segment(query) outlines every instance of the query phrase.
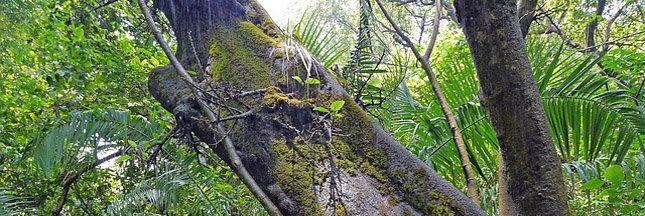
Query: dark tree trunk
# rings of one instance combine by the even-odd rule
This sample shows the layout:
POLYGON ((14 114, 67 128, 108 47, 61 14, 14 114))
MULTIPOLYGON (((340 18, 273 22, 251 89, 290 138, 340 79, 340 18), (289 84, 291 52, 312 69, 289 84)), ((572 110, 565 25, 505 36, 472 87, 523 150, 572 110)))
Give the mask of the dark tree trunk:
POLYGON ((595 33, 598 26, 599 20, 603 14, 606 3, 606 0, 598 0, 596 10, 594 16, 594 18, 591 23, 588 24, 586 28, 586 43, 587 51, 592 52, 597 50, 595 42, 595 33))
MULTIPOLYGON (((253 0, 154 0, 155 5, 168 17, 177 37, 177 56, 189 70, 205 72, 195 77, 199 86, 212 95, 218 95, 211 108, 224 119, 236 116, 245 117, 220 123, 231 129, 229 134, 244 164, 261 188, 285 215, 429 215, 434 214, 483 215, 482 211, 464 195, 402 147, 366 115, 318 61, 303 62, 301 57, 310 54, 290 47, 283 36, 262 8, 253 0), (329 107, 333 101, 345 101, 344 107, 337 112, 343 116, 330 115, 312 110, 316 106, 329 107), (302 84, 293 78, 298 75, 303 80, 310 77, 320 80, 321 84, 302 84), (249 92, 262 89, 264 93, 241 97, 239 92, 249 92)), ((163 107, 191 126, 193 132, 222 158, 230 163, 223 146, 216 143, 221 137, 211 122, 205 121, 186 85, 176 74, 171 66, 154 68, 149 79, 150 91, 163 107)))
POLYGON ((535 82, 517 16, 517 7, 514 0, 456 0, 455 4, 459 20, 464 30, 475 64, 480 84, 480 98, 489 115, 499 141, 504 168, 500 171, 506 181, 505 187, 512 200, 511 207, 518 215, 569 215, 569 213, 560 164, 550 133, 542 103, 535 82))

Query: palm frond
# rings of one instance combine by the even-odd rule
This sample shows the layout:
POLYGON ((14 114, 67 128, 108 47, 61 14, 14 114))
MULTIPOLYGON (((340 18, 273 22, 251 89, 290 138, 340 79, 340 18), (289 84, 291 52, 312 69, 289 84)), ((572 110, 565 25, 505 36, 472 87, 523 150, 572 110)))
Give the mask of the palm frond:
POLYGON ((305 12, 298 23, 295 26, 292 32, 300 41, 303 46, 314 56, 320 60, 324 64, 325 68, 330 68, 337 60, 343 56, 348 49, 341 43, 338 40, 334 35, 336 34, 332 26, 319 17, 317 11, 312 11, 310 12, 305 12))
POLYGON ((0 188, 0 215, 7 216, 19 215, 26 214, 30 214, 29 206, 34 203, 30 201, 23 197, 19 197, 15 196, 10 193, 11 188, 0 188))
POLYGON ((94 160, 92 156, 98 154, 102 151, 115 150, 110 144, 119 144, 115 146, 118 147, 128 146, 129 140, 135 143, 144 142, 149 142, 162 133, 165 128, 161 127, 159 123, 155 121, 149 121, 140 116, 133 115, 127 110, 117 110, 110 108, 88 111, 71 113, 65 122, 47 131, 43 131, 35 140, 36 145, 33 150, 33 154, 36 163, 46 174, 50 174, 53 170, 73 165, 84 160, 94 160))

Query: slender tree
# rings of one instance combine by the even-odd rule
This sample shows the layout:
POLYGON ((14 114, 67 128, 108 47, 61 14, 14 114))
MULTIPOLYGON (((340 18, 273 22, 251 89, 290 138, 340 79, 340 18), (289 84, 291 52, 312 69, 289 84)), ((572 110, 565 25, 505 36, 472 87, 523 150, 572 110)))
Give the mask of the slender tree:
POLYGON ((529 61, 517 14, 517 6, 515 0, 478 0, 474 1, 458 0, 454 2, 459 21, 466 36, 476 68, 480 84, 480 101, 489 115, 499 141, 503 165, 502 174, 507 181, 499 188, 506 189, 512 201, 507 207, 508 211, 501 211, 501 215, 569 215, 569 212, 560 165, 543 108, 529 61))
MULTIPOLYGON (((419 215, 442 214, 469 215, 483 215, 482 211, 471 201, 395 141, 366 115, 319 62, 298 44, 280 32, 271 19, 256 1, 240 0, 185 1, 181 0, 155 0, 154 5, 166 15, 176 35, 178 64, 156 68, 150 73, 149 84, 150 92, 164 107, 175 115, 182 128, 192 132, 237 171, 240 167, 246 169, 257 186, 284 215, 356 215, 360 214, 419 215), (180 64, 188 71, 195 71, 192 76, 193 82, 176 72, 180 64), (239 156, 241 164, 236 164, 235 155, 239 156)), ((254 185, 249 180, 247 184, 253 190, 254 185)))
POLYGON ((479 196, 475 176, 465 143, 455 117, 438 80, 435 75, 432 67, 428 59, 429 59, 435 44, 439 29, 439 24, 441 13, 441 1, 435 1, 436 11, 434 22, 434 27, 430 42, 426 50, 425 54, 421 54, 411 40, 399 27, 389 14, 382 3, 378 0, 376 2, 388 21, 395 30, 396 34, 403 39, 403 40, 410 49, 421 64, 421 67, 427 75, 429 82, 431 86, 443 113, 449 125, 451 134, 457 148, 461 164, 466 180, 468 197, 476 203, 479 203, 479 196))

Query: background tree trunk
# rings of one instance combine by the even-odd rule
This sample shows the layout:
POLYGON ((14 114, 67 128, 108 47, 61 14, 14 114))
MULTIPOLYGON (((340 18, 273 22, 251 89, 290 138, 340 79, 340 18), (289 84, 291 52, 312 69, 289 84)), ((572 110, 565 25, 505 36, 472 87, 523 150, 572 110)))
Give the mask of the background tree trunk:
POLYGON ((552 139, 530 64, 517 16, 517 7, 514 0, 499 0, 495 1, 483 0, 469 1, 459 0, 455 2, 458 18, 464 30, 475 64, 480 84, 480 98, 484 107, 489 115, 499 141, 504 167, 501 171, 506 183, 505 187, 510 195, 513 203, 511 207, 518 215, 569 215, 561 168, 552 139))
MULTIPOLYGON (((266 13, 255 1, 241 0, 206 0, 194 1, 172 0, 155 0, 155 7, 161 9, 170 21, 177 39, 177 56, 188 69, 202 73, 195 78, 212 99, 219 97, 211 107, 224 119, 241 116, 235 120, 220 122, 231 129, 229 133, 244 164, 260 186, 285 215, 426 215, 436 214, 483 215, 482 211, 464 195, 402 147, 368 117, 353 101, 319 62, 306 60, 309 54, 301 49, 290 48, 285 38, 266 13), (334 115, 313 111, 313 107, 320 106, 330 108, 330 103, 345 100, 345 105, 334 115), (304 84, 291 77, 316 78, 321 84, 304 84), (256 91, 265 93, 241 97, 239 93, 256 91)), ((186 123, 200 140, 208 144, 222 158, 230 164, 222 145, 216 145, 222 136, 198 109, 188 87, 176 74, 171 66, 154 68, 149 79, 150 92, 164 107, 186 123)))
POLYGON ((534 19, 534 16, 537 4, 537 0, 519 0, 518 5, 518 13, 520 25, 520 29, 522 33, 522 36, 525 37, 529 32, 530 26, 534 19))

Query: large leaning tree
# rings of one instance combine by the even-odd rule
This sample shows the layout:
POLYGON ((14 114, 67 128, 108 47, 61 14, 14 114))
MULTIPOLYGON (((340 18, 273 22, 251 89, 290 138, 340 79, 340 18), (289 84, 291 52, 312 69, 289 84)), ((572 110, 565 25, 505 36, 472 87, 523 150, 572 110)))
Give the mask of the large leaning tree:
POLYGON ((157 67, 150 73, 149 90, 164 108, 175 114, 182 128, 192 132, 230 165, 234 166, 223 142, 231 141, 244 166, 267 198, 285 215, 480 215, 484 214, 473 202, 406 150, 368 117, 340 86, 336 77, 330 75, 322 65, 298 44, 297 40, 283 34, 255 0, 154 0, 154 6, 162 11, 170 22, 177 40, 176 56, 186 69, 192 72, 196 85, 187 84, 172 65, 157 67), (204 112, 203 101, 216 117, 216 122, 204 112))

